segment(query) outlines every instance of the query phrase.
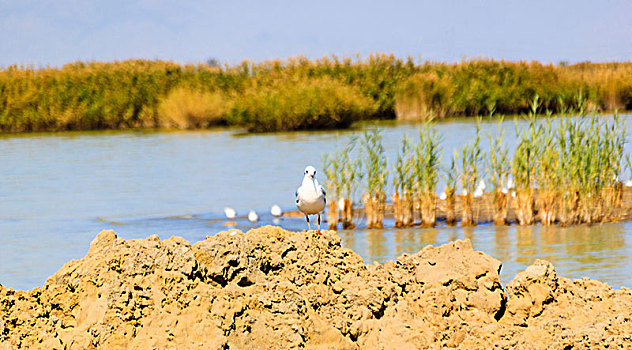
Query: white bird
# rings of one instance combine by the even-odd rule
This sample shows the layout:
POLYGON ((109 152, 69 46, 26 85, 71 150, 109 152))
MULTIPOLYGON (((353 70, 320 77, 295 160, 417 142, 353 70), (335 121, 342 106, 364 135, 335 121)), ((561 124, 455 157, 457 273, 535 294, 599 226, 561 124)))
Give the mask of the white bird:
POLYGON ((311 230, 311 226, 309 222, 309 215, 318 214, 318 234, 321 234, 320 229, 321 213, 324 209, 326 204, 326 194, 324 188, 319 184, 315 177, 316 175, 316 169, 312 166, 307 166, 304 172, 304 177, 301 185, 296 192, 296 204, 298 209, 305 215, 309 230, 311 230))
POLYGON ((251 210, 248 215, 248 220, 252 222, 252 223, 256 223, 258 221, 259 217, 255 211, 253 210, 251 210))
POLYGON ((626 187, 632 187, 632 179, 630 180, 628 180, 625 184, 626 187))
POLYGON ((344 211, 345 209, 345 199, 341 197, 338 201, 338 210, 340 211, 344 211))
POLYGON ((507 188, 510 189, 514 189, 514 185, 515 186, 513 178, 509 177, 511 178, 508 178, 507 183, 507 188))
POLYGON ((478 184, 473 194, 473 197, 478 198, 478 197, 482 197, 484 193, 484 191, 486 187, 485 183, 483 179, 481 179, 478 184))
POLYGON ((277 205, 276 204, 271 207, 271 211, 270 211, 272 216, 276 217, 280 217, 283 213, 282 209, 277 205))
POLYGON ((228 207, 225 207, 224 210, 225 216, 229 219, 234 219, 236 216, 236 211, 232 208, 228 207))
POLYGON ((442 200, 446 200, 447 199, 447 195, 445 191, 441 193, 439 197, 441 201, 442 200))
POLYGON ((465 196, 467 196, 468 192, 467 189, 463 189, 462 191, 462 195, 465 196))

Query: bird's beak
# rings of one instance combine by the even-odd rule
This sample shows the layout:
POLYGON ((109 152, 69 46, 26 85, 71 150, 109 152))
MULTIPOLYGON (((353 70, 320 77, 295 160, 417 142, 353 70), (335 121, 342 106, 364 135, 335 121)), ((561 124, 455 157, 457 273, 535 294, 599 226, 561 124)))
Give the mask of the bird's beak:
POLYGON ((310 174, 310 178, 312 178, 313 180, 314 175, 312 174, 310 174))

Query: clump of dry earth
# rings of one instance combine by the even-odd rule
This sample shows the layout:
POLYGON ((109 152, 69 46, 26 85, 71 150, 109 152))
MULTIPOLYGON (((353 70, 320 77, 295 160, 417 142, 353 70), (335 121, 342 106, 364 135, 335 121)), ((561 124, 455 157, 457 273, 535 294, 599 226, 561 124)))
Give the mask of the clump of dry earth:
POLYGON ((67 263, 41 287, 28 291, 16 291, 0 286, 0 348, 86 349, 95 348, 149 349, 154 348, 257 349, 306 347, 315 349, 492 348, 632 348, 632 292, 628 289, 614 290, 604 283, 587 279, 572 281, 558 276, 550 262, 539 260, 518 275, 503 289, 499 280, 500 261, 474 249, 468 240, 452 242, 439 247, 428 246, 416 254, 400 256, 396 262, 367 265, 352 250, 341 247, 339 235, 327 230, 323 235, 289 232, 277 227, 266 226, 243 233, 236 230, 221 232, 193 245, 177 236, 162 242, 156 235, 146 239, 125 241, 112 231, 102 231, 94 240, 86 257, 67 263))

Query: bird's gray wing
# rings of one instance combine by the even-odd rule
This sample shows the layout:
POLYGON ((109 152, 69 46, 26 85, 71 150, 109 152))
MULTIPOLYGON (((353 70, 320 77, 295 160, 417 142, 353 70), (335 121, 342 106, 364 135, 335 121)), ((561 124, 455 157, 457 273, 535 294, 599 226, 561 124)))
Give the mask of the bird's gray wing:
POLYGON ((326 198, 326 192, 323 186, 321 185, 319 185, 320 191, 322 192, 324 201, 325 201, 325 205, 327 203, 326 198))

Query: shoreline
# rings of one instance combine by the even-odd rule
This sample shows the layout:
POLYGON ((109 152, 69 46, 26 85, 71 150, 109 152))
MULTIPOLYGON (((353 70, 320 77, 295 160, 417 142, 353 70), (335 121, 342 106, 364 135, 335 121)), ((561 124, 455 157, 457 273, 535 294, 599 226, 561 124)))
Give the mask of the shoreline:
POLYGON ((451 242, 438 247, 428 246, 416 253, 399 256, 396 262, 366 265, 354 251, 341 247, 338 233, 326 230, 321 237, 313 232, 290 232, 270 225, 245 232, 236 230, 224 231, 192 245, 178 236, 162 241, 156 236, 127 241, 117 237, 114 231, 103 231, 94 239, 86 256, 69 262, 47 280, 43 287, 25 291, 17 291, 0 286, 0 349, 27 347, 53 348, 120 347, 137 348, 160 347, 191 348, 302 346, 310 347, 373 348, 396 345, 422 348, 433 346, 487 348, 491 346, 540 348, 555 347, 632 346, 632 291, 624 287, 616 290, 604 283, 586 278, 572 281, 557 275, 552 264, 538 259, 506 285, 501 284, 498 277, 502 262, 473 249, 469 240, 451 242))

